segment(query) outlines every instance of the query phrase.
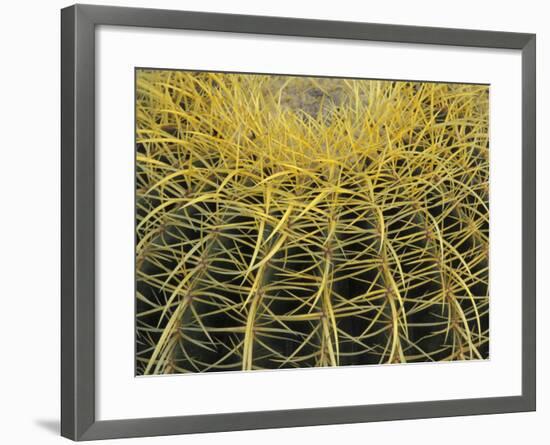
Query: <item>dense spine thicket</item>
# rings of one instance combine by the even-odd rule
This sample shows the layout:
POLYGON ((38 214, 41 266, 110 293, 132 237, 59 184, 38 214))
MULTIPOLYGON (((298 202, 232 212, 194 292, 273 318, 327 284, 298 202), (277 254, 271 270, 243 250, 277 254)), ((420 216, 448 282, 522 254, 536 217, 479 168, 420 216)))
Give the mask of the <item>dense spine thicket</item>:
POLYGON ((488 90, 487 86, 145 70, 137 71, 136 275, 137 279, 136 374, 153 374, 478 359, 488 358, 488 260, 489 244, 488 179, 488 90))

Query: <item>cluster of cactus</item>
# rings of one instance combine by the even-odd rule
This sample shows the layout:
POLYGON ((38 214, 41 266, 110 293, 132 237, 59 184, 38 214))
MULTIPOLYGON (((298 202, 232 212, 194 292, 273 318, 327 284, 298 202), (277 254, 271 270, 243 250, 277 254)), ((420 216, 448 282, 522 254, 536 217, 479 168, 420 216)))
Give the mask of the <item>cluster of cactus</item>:
POLYGON ((154 70, 136 71, 136 375, 485 359, 489 353, 489 231, 488 86, 477 85, 154 70))

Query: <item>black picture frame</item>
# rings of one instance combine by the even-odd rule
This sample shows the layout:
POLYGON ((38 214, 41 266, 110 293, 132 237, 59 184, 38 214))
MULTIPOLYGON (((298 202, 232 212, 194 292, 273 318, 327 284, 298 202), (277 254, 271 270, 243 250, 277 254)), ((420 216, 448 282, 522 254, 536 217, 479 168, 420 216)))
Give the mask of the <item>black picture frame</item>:
POLYGON ((438 28, 195 12, 83 5, 74 5, 61 11, 61 243, 61 435, 74 440, 85 440, 315 425, 531 411, 536 408, 536 350, 535 301, 536 237, 535 233, 536 199, 535 173, 536 153, 535 58, 536 38, 534 34, 438 28), (301 409, 98 421, 95 414, 95 203, 95 123, 95 28, 99 25, 110 25, 290 36, 509 49, 521 50, 522 63, 522 368, 522 394, 517 396, 301 409))

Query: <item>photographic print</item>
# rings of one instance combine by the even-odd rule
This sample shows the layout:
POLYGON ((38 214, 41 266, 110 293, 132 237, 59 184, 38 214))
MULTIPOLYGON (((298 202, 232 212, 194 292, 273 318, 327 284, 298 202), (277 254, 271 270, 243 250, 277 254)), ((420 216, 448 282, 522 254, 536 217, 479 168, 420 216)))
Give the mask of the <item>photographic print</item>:
POLYGON ((475 360, 489 359, 489 85, 150 69, 135 69, 135 182, 136 376, 148 375, 475 360))

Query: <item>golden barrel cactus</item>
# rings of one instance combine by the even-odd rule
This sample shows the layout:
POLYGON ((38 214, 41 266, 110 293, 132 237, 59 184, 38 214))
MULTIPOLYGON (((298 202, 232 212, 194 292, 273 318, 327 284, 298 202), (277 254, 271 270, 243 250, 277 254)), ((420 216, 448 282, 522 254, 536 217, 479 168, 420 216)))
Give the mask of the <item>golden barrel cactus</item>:
POLYGON ((136 371, 137 375, 481 359, 489 357, 488 243, 489 239, 488 86, 400 81, 362 80, 157 70, 136 70, 136 371))

